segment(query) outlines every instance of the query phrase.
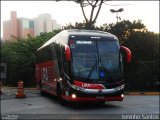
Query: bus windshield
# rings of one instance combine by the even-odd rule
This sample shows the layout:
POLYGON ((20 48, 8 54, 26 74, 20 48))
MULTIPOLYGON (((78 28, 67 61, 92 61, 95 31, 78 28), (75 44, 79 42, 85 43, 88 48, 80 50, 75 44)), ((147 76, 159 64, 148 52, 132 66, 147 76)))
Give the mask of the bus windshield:
POLYGON ((118 41, 86 41, 78 40, 71 44, 70 45, 71 50, 72 54, 72 72, 73 76, 86 80, 87 80, 108 79, 117 75, 119 76, 121 73, 120 67, 119 62, 120 64, 119 49, 119 45, 118 41))

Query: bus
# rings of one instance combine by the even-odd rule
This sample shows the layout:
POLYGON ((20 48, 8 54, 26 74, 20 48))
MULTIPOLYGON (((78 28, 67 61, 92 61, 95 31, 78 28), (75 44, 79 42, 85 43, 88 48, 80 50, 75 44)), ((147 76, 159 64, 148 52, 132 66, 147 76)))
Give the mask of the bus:
POLYGON ((94 101, 98 102, 113 101, 122 101, 124 97, 124 91, 125 83, 123 73, 123 59, 130 64, 131 60, 131 52, 128 48, 124 46, 120 46, 119 43, 118 38, 114 35, 110 33, 101 31, 91 30, 85 30, 72 29, 68 30, 64 30, 59 33, 53 37, 44 44, 39 48, 37 49, 36 66, 35 64, 36 69, 35 74, 37 84, 42 94, 47 93, 56 96, 61 104, 68 102, 89 102, 94 101), (124 54, 122 57, 122 53, 124 54))

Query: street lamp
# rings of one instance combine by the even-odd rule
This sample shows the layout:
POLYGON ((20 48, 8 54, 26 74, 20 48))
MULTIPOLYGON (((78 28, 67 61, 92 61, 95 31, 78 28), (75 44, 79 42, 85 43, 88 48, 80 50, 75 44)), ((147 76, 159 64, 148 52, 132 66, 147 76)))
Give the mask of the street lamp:
POLYGON ((119 17, 118 16, 118 12, 121 12, 125 10, 122 8, 121 8, 117 10, 111 9, 109 10, 113 13, 116 13, 117 22, 118 24, 118 19, 122 19, 119 17))

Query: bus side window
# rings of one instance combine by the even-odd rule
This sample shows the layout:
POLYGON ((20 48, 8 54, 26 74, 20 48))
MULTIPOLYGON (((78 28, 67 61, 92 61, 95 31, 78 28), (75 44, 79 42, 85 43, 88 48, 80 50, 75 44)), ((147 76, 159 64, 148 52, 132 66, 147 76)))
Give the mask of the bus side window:
POLYGON ((55 47, 55 43, 52 43, 50 46, 51 55, 53 60, 57 59, 56 51, 55 47))

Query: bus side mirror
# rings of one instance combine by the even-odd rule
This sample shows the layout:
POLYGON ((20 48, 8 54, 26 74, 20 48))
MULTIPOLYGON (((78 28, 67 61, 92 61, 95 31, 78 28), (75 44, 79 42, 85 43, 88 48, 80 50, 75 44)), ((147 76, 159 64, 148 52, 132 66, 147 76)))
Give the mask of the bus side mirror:
POLYGON ((66 44, 65 45, 65 56, 67 61, 71 61, 71 54, 69 46, 66 44))
POLYGON ((126 59, 127 63, 130 63, 131 61, 131 55, 132 57, 131 52, 132 51, 128 50, 130 49, 124 46, 122 46, 119 48, 123 51, 125 51, 126 55, 126 59))

